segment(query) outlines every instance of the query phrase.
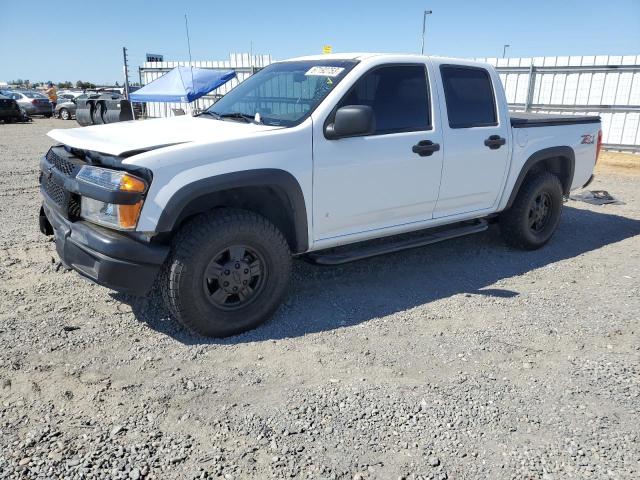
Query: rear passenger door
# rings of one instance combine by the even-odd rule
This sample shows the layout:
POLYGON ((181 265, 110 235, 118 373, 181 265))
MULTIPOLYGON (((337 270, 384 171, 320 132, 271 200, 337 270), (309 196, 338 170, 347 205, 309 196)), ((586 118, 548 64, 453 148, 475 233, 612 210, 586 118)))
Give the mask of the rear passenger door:
POLYGON ((487 69, 475 66, 439 64, 440 75, 438 88, 442 105, 441 110, 443 121, 444 160, 439 198, 434 211, 434 219, 469 212, 491 209, 496 205, 506 176, 510 158, 510 128, 507 111, 500 112, 500 108, 506 108, 502 92, 496 86, 495 81, 500 82, 498 77, 493 78, 487 69))

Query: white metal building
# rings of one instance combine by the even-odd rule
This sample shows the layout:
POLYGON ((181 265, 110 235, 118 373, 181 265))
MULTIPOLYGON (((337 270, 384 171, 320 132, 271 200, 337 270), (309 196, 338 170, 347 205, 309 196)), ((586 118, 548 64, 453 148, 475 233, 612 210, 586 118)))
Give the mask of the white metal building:
MULTIPOLYGON (((603 120, 603 136, 605 147, 616 150, 635 152, 640 152, 640 55, 616 56, 573 56, 510 58, 478 58, 495 66, 500 74, 511 109, 555 113, 600 115, 603 120)), ((247 53, 231 53, 228 60, 181 62, 146 62, 140 69, 140 80, 143 86, 179 65, 219 69, 234 69, 237 73, 237 78, 195 102, 194 109, 206 109, 218 98, 247 78, 256 70, 273 62, 271 55, 251 55, 247 53)), ((147 115, 151 117, 163 117, 172 115, 172 109, 188 110, 185 103, 147 103, 147 115)))

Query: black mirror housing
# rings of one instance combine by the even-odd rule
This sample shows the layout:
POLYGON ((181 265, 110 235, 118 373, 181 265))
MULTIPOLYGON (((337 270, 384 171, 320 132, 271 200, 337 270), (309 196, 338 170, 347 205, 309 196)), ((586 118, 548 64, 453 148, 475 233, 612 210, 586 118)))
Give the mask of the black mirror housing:
POLYGON ((375 117, 372 107, 365 105, 348 105, 338 109, 335 114, 334 122, 326 126, 325 131, 326 138, 331 139, 336 139, 355 136, 370 135, 375 133, 376 128, 375 117))

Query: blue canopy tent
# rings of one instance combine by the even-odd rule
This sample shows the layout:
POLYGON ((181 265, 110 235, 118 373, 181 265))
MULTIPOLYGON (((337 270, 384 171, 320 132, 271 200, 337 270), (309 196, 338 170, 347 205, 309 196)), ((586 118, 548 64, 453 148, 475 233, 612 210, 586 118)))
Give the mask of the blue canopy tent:
POLYGON ((136 102, 182 102, 189 103, 199 98, 226 83, 237 76, 234 70, 223 71, 192 67, 178 66, 159 78, 130 94, 130 100, 136 102))

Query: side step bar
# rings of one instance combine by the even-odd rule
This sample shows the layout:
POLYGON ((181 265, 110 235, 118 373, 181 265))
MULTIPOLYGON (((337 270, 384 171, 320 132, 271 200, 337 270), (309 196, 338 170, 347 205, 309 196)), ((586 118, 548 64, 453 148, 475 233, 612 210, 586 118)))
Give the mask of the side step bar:
POLYGON ((448 229, 431 232, 427 229, 424 234, 416 238, 393 240, 388 241, 382 244, 365 245, 361 246, 339 247, 342 251, 328 253, 316 252, 305 255, 304 259, 314 264, 331 266, 343 264, 376 256, 420 247, 446 240, 481 232, 488 228, 487 220, 481 219, 471 223, 465 222, 448 229))

